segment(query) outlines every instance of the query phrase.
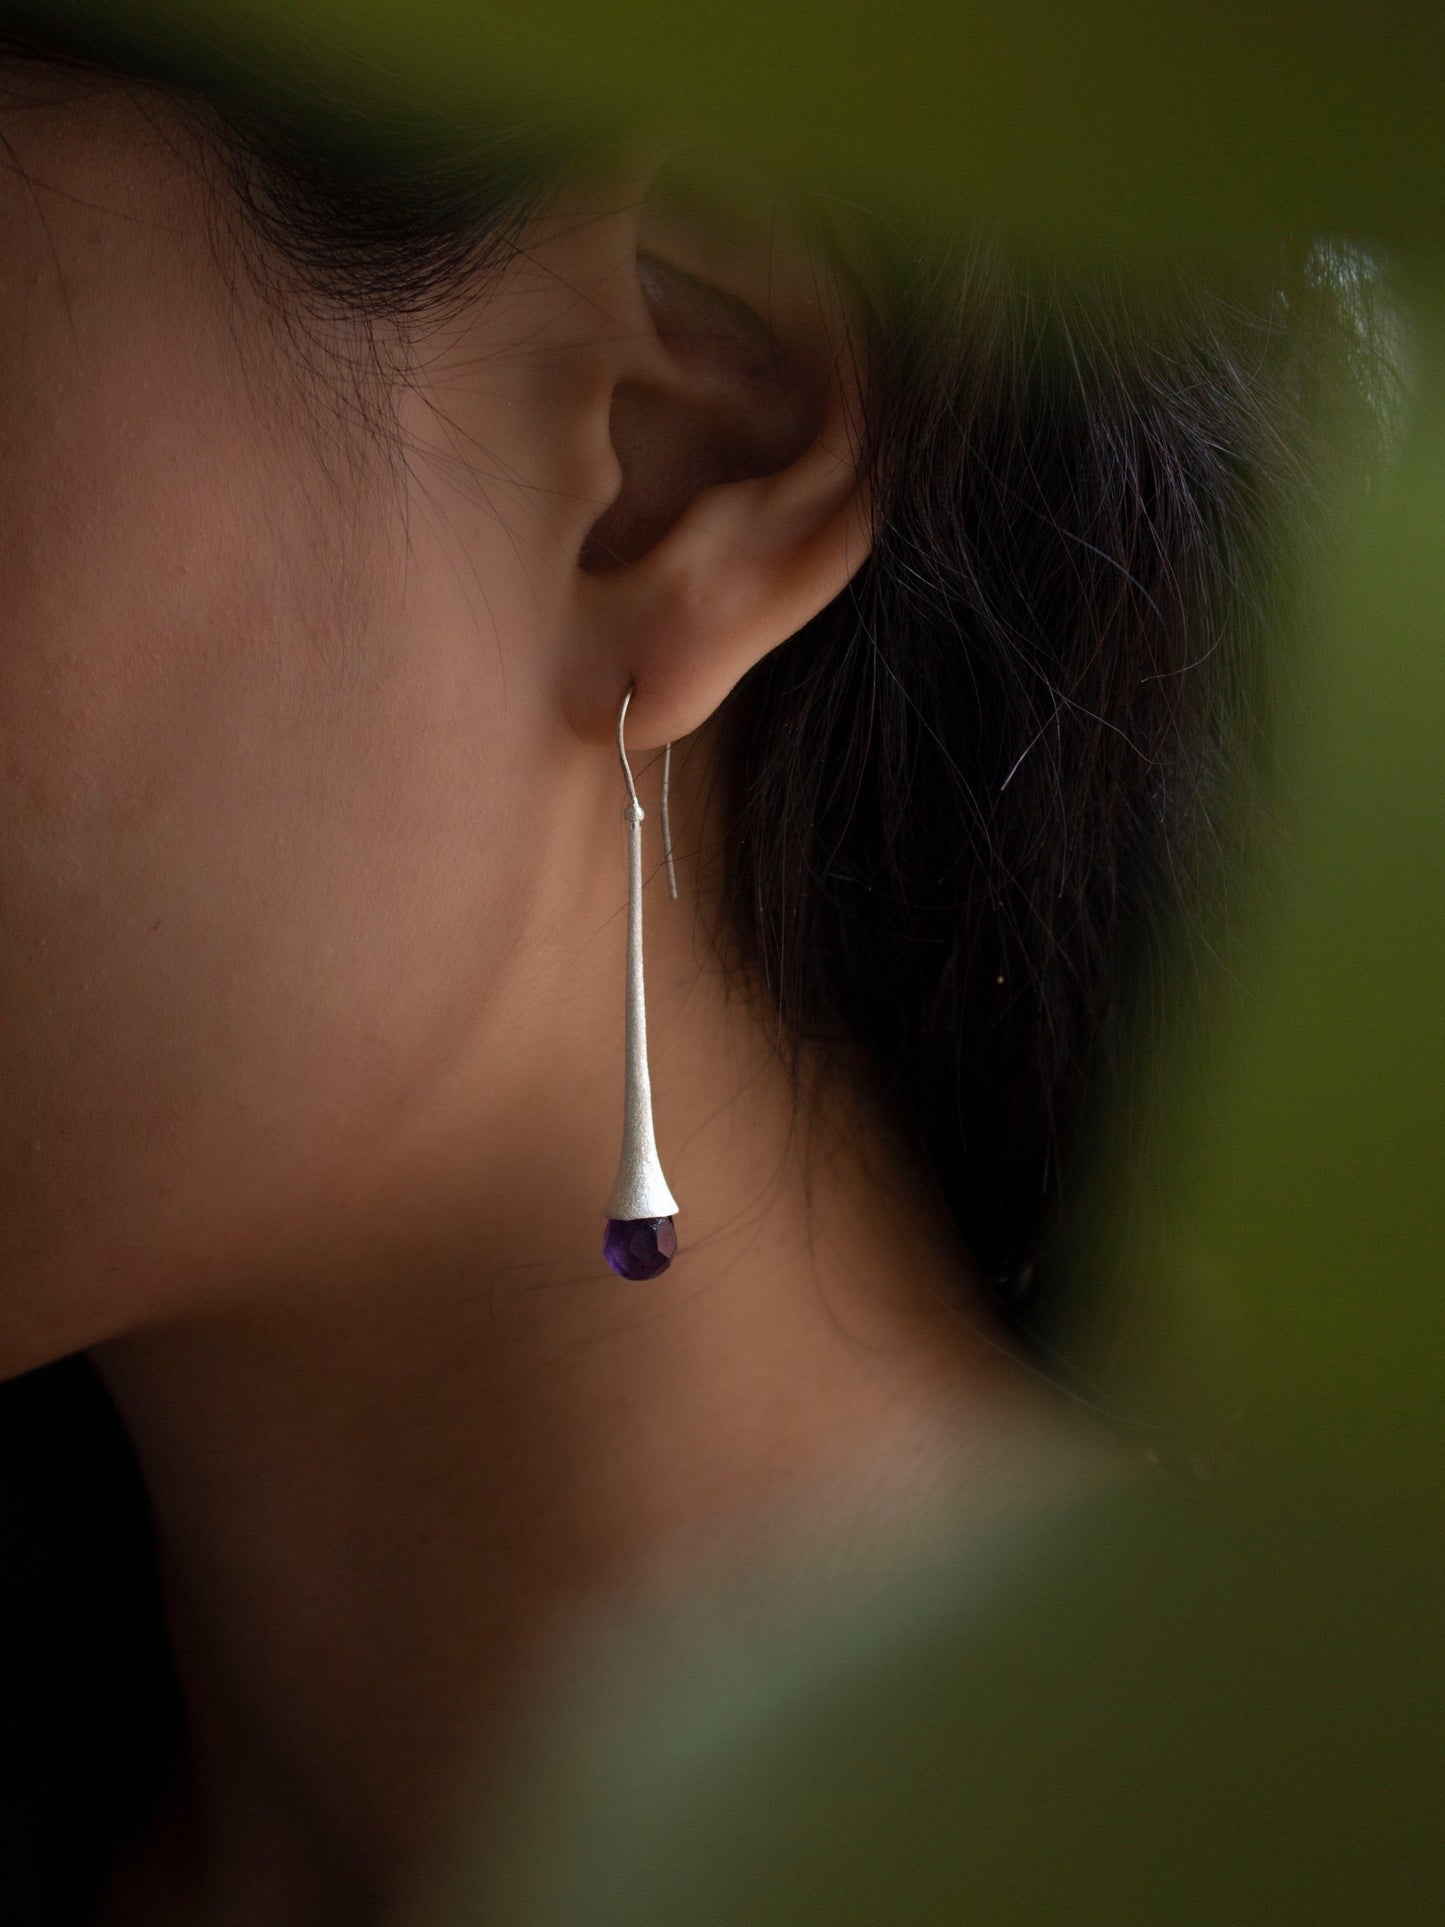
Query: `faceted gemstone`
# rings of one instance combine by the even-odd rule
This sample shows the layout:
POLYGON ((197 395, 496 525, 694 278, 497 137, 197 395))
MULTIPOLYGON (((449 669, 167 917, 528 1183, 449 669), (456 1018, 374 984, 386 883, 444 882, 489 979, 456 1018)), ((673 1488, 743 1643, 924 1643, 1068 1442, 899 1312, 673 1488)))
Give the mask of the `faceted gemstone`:
POLYGON ((673 1220, 669 1217, 638 1220, 608 1220, 603 1247, 604 1255, 610 1267, 621 1276, 634 1280, 652 1279, 667 1269, 677 1250, 677 1240, 673 1220))

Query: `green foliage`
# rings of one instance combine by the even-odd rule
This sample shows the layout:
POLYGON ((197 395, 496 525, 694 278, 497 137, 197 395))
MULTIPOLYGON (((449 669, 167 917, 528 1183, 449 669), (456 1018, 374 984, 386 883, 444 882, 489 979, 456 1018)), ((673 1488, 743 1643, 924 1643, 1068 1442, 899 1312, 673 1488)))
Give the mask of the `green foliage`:
POLYGON ((1167 1497, 1138 1495, 1077 1507, 922 1560, 884 1592, 858 1595, 760 1639, 740 1641, 724 1613, 681 1674, 659 1685, 656 1647, 618 1642, 604 1658, 613 1703, 589 1723, 572 1704, 518 1811, 488 1832, 445 1917, 543 1927, 973 1927, 1266 1927, 1428 1923, 1439 1917, 1438 1736, 1445 1677, 1434 1626, 1442 1567, 1436 1549, 1389 1525, 1341 1537, 1305 1504, 1185 1510, 1167 1497))
POLYGON ((652 0, 490 0, 168 0, 127 0, 98 10, 244 49, 288 78, 310 75, 321 98, 345 91, 387 106, 433 107, 462 119, 497 100, 737 139, 905 211, 928 206, 944 222, 962 213, 1065 243, 1108 236, 1167 246, 1306 225, 1438 240, 1442 229, 1441 30, 1437 10, 1402 0, 1366 9, 1337 0, 1216 0, 1213 5, 1168 9, 1133 0, 1007 8, 925 0, 902 9, 872 0, 737 0, 725 7, 665 7, 652 0))

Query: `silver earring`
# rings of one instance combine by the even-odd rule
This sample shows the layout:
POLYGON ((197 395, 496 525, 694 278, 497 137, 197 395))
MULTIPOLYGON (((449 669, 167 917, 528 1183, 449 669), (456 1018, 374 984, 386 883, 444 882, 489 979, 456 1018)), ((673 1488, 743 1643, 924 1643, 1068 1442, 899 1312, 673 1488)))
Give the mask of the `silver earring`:
MULTIPOLYGON (((613 1271, 631 1280, 651 1279, 667 1269, 678 1248, 673 1218, 678 1208, 663 1174, 656 1149, 647 1053, 642 943, 642 824, 644 817, 625 750, 624 724, 634 685, 622 697, 617 723, 617 748, 628 793, 623 816, 628 826, 629 882, 625 1023, 626 1071, 622 1148, 617 1176, 605 1210, 608 1219, 602 1252, 613 1271)), ((669 895, 677 899, 668 809, 671 743, 664 752, 661 813, 669 895)))

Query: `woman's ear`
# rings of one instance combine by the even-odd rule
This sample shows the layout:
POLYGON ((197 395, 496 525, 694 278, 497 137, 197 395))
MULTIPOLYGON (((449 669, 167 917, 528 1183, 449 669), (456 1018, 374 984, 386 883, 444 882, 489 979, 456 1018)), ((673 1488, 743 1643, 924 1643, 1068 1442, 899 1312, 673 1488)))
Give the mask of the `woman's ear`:
MULTIPOLYGON (((577 549, 562 667, 564 707, 577 734, 600 741, 612 731, 620 692, 635 681, 628 736, 641 749, 681 738, 704 723, 746 671, 838 595, 866 556, 869 538, 866 492, 860 470, 868 322, 845 268, 803 216, 774 192, 722 201, 674 165, 655 172, 644 193, 603 218, 625 228, 612 236, 610 299, 597 310, 611 317, 613 336, 589 344, 606 382, 588 385, 589 408, 604 404, 615 486, 577 549)), ((598 246, 582 222, 574 231, 578 251, 598 246)), ((600 423, 578 423, 574 431, 594 446, 600 423)))

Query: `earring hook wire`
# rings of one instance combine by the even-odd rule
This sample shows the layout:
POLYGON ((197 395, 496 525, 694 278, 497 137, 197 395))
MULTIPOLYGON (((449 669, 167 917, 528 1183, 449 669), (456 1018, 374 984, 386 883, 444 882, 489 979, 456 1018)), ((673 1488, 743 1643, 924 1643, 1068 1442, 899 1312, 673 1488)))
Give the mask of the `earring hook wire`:
MULTIPOLYGON (((664 750, 661 798, 661 820, 669 895, 672 900, 678 900, 669 809, 671 741, 664 750)), ((635 812, 635 819, 639 824, 644 818, 645 812, 640 802, 625 747, 624 733, 625 719, 636 686, 635 681, 630 682, 619 709, 616 732, 617 748, 628 792, 630 810, 635 812)))

